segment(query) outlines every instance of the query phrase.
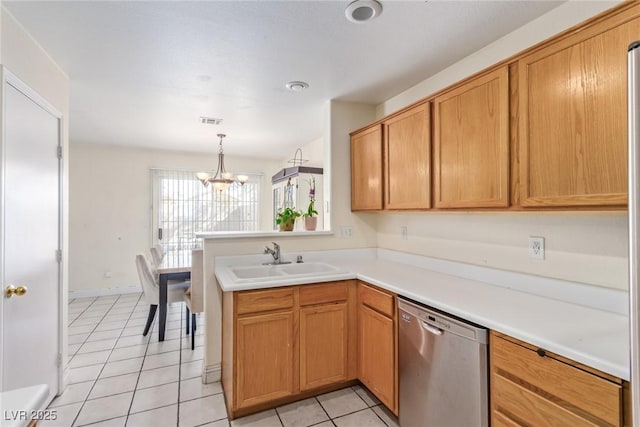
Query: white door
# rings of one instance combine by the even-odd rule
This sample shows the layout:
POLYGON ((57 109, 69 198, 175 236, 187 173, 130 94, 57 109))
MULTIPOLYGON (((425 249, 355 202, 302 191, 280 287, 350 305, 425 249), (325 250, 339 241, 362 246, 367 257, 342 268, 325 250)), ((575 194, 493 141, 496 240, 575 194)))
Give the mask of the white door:
POLYGON ((57 154, 60 138, 60 120, 7 82, 4 87, 5 93, 5 141, 3 162, 4 176, 3 188, 4 226, 1 232, 4 248, 4 272, 2 280, 3 297, 2 318, 2 391, 40 384, 49 384, 50 398, 58 393, 58 376, 60 288, 60 273, 56 253, 60 246, 60 163, 57 154), (27 287, 25 295, 8 297, 5 293, 9 285, 27 287))

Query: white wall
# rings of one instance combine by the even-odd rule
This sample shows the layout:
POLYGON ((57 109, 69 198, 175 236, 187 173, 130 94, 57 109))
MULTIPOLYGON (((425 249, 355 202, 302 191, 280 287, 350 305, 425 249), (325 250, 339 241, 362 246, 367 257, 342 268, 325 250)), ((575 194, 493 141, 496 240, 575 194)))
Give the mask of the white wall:
MULTIPOLYGON (((69 189, 68 185, 69 179, 68 157, 69 89, 69 80, 67 76, 49 56, 46 52, 24 29, 6 9, 2 8, 0 26, 0 61, 4 67, 19 78, 63 114, 62 125, 63 171, 62 208, 63 286, 63 295, 67 295, 68 285, 69 235, 68 231, 69 215, 69 189)), ((63 327, 61 352, 66 370, 67 350, 67 329, 63 327)), ((67 305, 65 300, 62 306, 62 324, 67 325, 67 305)))
MULTIPOLYGON (((70 205, 71 222, 70 227, 70 290, 81 291, 135 286, 139 283, 134 262, 135 254, 149 249, 151 241, 151 168, 169 168, 199 170, 209 170, 217 166, 217 155, 210 153, 190 153, 77 143, 71 143, 70 161, 71 196, 70 205), (111 272, 112 278, 104 278, 105 272, 111 272)), ((266 201, 261 212, 261 229, 270 231, 271 219, 270 203, 271 197, 270 172, 278 169, 278 161, 225 156, 225 165, 234 172, 264 173, 262 197, 266 201)))
MULTIPOLYGON (((600 286, 627 289, 627 227, 626 212, 571 212, 447 213, 380 214, 377 225, 379 247, 504 269, 582 282, 600 286), (542 236, 546 238, 546 261, 535 261, 528 259, 527 246, 529 236, 542 236), (408 240, 401 240, 400 226, 408 226, 408 240)), ((616 2, 580 2, 566 3, 481 50, 378 106, 377 115, 386 115, 521 51, 614 5, 616 2)))

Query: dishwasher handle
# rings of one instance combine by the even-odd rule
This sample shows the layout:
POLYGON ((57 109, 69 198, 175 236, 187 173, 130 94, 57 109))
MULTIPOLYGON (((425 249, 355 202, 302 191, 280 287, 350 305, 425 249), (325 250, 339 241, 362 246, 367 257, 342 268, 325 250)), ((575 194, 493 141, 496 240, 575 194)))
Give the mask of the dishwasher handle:
POLYGON ((422 325, 426 330, 435 335, 437 335, 439 336, 443 334, 443 330, 432 325, 431 325, 425 321, 422 321, 422 325))

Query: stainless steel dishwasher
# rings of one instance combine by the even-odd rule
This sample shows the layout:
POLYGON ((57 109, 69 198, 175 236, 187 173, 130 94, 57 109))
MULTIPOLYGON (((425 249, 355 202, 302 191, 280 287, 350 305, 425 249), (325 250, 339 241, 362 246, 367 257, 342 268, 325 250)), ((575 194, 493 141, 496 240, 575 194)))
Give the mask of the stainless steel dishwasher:
POLYGON ((488 356, 487 351, 488 333, 485 328, 451 317, 433 309, 405 299, 398 298, 399 337, 399 422, 401 427, 485 427, 489 425, 488 388, 488 356))

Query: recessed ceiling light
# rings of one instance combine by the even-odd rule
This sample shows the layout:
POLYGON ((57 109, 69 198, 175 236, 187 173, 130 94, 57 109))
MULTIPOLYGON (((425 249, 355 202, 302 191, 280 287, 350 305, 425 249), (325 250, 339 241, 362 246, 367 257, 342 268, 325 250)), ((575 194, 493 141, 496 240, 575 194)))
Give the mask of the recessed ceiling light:
POLYGON ((222 120, 224 119, 201 116, 200 119, 201 123, 204 124, 219 125, 224 121, 222 120))
POLYGON ((300 92, 308 88, 309 88, 309 84, 305 82, 301 81, 290 81, 284 86, 289 90, 295 92, 300 92))
POLYGON ((382 12, 382 4, 375 0, 355 0, 348 5, 345 10, 345 16, 349 21, 357 23, 362 23, 370 21, 379 16, 382 12))

